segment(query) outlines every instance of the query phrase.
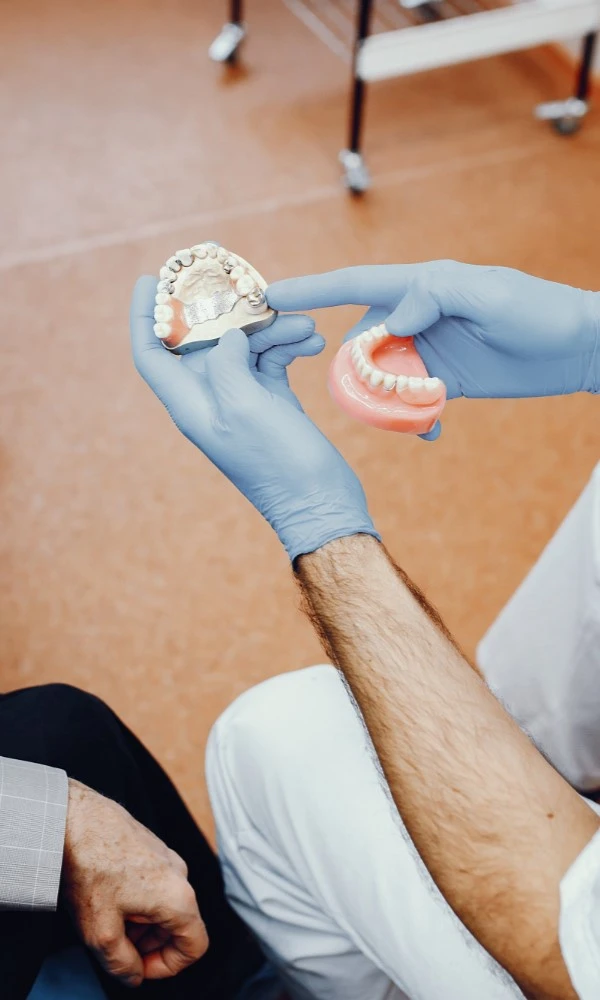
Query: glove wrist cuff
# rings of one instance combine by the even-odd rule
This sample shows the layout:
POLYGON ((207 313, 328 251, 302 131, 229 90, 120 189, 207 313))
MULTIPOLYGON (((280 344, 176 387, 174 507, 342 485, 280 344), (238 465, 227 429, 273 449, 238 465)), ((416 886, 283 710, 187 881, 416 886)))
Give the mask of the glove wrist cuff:
POLYGON ((600 292, 590 291, 583 291, 585 319, 585 352, 589 359, 589 363, 583 389, 592 393, 600 393, 600 292))
POLYGON ((330 542, 340 538, 361 534, 370 535, 381 542, 381 538, 370 519, 366 519, 350 520, 346 522, 338 520, 335 524, 315 524, 311 532, 304 532, 300 535, 294 532, 284 536, 280 534, 280 539, 285 548, 292 565, 297 557, 314 552, 330 542))

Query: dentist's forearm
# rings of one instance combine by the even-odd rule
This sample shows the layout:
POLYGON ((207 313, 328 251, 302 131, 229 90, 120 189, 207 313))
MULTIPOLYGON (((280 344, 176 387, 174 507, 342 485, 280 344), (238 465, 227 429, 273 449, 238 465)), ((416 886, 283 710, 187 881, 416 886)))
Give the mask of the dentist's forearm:
POLYGON ((356 536, 339 540, 297 560, 297 573, 310 615, 335 664, 342 671, 363 714, 399 812, 421 856, 446 899, 475 937, 513 976, 527 996, 541 1000, 574 1000, 575 995, 561 955, 558 937, 560 879, 599 827, 599 819, 536 750, 465 660, 435 612, 374 539, 356 536))

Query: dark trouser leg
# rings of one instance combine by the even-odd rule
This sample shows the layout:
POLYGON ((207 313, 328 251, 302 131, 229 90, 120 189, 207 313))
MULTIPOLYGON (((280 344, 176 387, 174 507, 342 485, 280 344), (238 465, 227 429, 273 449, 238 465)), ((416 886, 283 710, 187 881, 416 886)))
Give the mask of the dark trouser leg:
MULTIPOLYGON (((232 1000, 246 978, 261 964, 262 958, 252 938, 225 900, 218 862, 170 780, 152 756, 109 708, 95 697, 65 685, 49 685, 0 695, 0 755, 62 767, 71 776, 120 803, 135 817, 184 858, 189 868, 189 880, 194 887, 211 942, 208 952, 198 963, 173 979, 145 983, 138 991, 142 996, 200 1000, 232 1000)), ((25 999, 47 954, 76 940, 68 918, 60 909, 58 914, 0 913, 0 978, 3 998, 25 999)), ((102 985, 109 998, 131 998, 131 990, 121 987, 115 980, 102 974, 102 985)))

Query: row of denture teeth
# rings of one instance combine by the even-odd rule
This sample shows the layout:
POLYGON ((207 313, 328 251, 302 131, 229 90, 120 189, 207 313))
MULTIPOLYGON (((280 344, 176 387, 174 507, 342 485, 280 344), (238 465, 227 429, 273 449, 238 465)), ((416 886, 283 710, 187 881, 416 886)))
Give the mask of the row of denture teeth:
POLYGON ((203 243, 178 252, 168 259, 165 265, 160 269, 156 295, 154 315, 155 320, 154 333, 161 339, 168 337, 171 331, 170 322, 174 314, 168 299, 173 293, 178 273, 184 268, 191 266, 195 259, 202 260, 209 258, 218 260, 234 285, 237 294, 246 297, 249 306, 257 310, 264 308, 266 303, 264 294, 236 257, 224 248, 211 243, 203 243))
POLYGON ((184 267, 188 267, 197 259, 201 260, 208 258, 217 259, 222 265, 224 271, 235 284, 235 288, 239 295, 244 296, 255 294, 262 297, 262 293, 254 280, 240 263, 237 257, 224 248, 210 243, 203 243, 178 252, 168 259, 165 265, 159 271, 159 291, 169 294, 173 293, 174 285, 179 271, 184 267))
POLYGON ((439 394, 441 387, 441 381, 438 377, 426 378, 392 374, 381 370, 372 365, 366 358, 362 349, 362 344, 373 342, 391 336, 382 324, 358 336, 353 343, 351 350, 351 356, 359 376, 373 388, 382 387, 386 390, 391 391, 395 389, 398 394, 407 389, 414 391, 423 391, 439 394))

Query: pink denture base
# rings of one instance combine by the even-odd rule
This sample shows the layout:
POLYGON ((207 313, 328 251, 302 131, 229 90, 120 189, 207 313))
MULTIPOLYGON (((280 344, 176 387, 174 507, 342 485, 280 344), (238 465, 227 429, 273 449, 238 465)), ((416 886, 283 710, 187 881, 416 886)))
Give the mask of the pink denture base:
POLYGON ((358 420, 381 429, 414 434, 428 433, 440 417, 446 401, 446 388, 440 380, 431 380, 411 338, 402 338, 381 334, 373 343, 363 343, 366 360, 380 372, 396 376, 413 377, 413 381, 399 391, 394 386, 391 390, 381 384, 373 388, 368 378, 361 376, 352 355, 354 340, 347 341, 335 355, 329 370, 328 384, 333 400, 351 416, 358 420), (429 380, 427 389, 415 387, 414 377, 429 380))

